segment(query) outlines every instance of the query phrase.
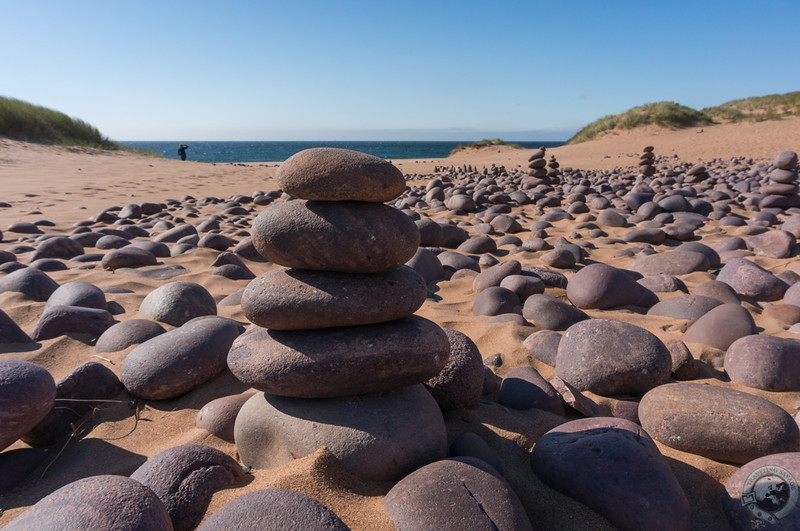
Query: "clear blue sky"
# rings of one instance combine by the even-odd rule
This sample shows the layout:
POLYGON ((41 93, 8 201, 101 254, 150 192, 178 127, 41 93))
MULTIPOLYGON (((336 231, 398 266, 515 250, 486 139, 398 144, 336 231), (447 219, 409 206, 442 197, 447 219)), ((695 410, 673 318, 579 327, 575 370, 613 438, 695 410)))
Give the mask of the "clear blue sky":
POLYGON ((0 94, 52 108, 91 123, 114 140, 308 140, 431 139, 468 140, 500 135, 507 140, 560 140, 597 118, 649 102, 668 100, 699 108, 745 97, 800 90, 797 22, 800 12, 798 0, 630 2, 568 1, 539 2, 330 0, 194 1, 0 0, 0 94))

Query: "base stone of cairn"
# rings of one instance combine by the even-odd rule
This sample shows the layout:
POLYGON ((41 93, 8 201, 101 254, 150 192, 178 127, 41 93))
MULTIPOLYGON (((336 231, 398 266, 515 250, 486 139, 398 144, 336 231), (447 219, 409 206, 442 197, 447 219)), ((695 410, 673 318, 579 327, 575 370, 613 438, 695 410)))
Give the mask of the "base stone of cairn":
POLYGON ((769 183, 761 188, 761 192, 767 194, 759 203, 760 208, 785 208, 800 207, 800 195, 798 195, 799 188, 797 183, 798 175, 798 156, 796 152, 790 151, 784 151, 776 156, 772 164, 772 169, 769 174, 769 183))
POLYGON ((446 457, 447 445, 445 425, 439 406, 422 383, 440 374, 450 355, 450 340, 438 325, 414 314, 428 295, 426 283, 415 271, 403 265, 414 256, 420 241, 419 230, 408 216, 382 202, 394 200, 406 188, 403 174, 386 160, 349 150, 317 148, 298 153, 283 163, 277 174, 279 185, 293 199, 267 207, 256 219, 251 233, 255 247, 265 258, 285 268, 270 271, 253 280, 242 295, 242 309, 253 324, 231 345, 227 365, 237 378, 259 391, 244 404, 236 419, 233 435, 243 464, 257 468, 273 468, 326 446, 352 473, 371 480, 396 481, 425 464, 446 457))

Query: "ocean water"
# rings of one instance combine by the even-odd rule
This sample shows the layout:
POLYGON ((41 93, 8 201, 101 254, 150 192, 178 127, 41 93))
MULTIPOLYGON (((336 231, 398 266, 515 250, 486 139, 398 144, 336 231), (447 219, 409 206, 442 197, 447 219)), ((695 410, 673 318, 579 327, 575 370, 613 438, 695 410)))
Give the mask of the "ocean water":
MULTIPOLYGON (((187 160, 214 163, 260 162, 275 162, 285 160, 295 153, 305 149, 316 147, 333 147, 360 151, 387 159, 411 158, 416 159, 439 158, 446 157, 459 144, 469 144, 473 141, 328 141, 238 141, 234 142, 220 141, 183 142, 188 145, 187 160)), ((179 143, 159 141, 124 141, 119 143, 138 149, 143 149, 158 153, 170 159, 179 159, 177 151, 179 143)), ((564 142, 541 141, 533 142, 520 142, 508 141, 529 149, 535 149, 539 147, 556 147, 564 142)))

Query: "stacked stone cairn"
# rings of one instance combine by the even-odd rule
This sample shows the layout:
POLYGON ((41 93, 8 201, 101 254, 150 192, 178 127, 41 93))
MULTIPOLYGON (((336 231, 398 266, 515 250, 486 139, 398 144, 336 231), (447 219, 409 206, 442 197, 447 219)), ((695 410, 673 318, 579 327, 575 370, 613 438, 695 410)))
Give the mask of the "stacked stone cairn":
POLYGON ((769 175, 769 183, 762 187, 761 191, 767 195, 760 202, 760 208, 783 208, 800 207, 800 197, 798 193, 799 188, 797 183, 798 173, 798 156, 796 152, 790 151, 784 151, 777 155, 773 161, 769 175))
POLYGON ((551 155, 550 159, 547 165, 547 176, 550 181, 550 184, 558 184, 560 181, 560 174, 561 176, 560 166, 556 159, 554 155, 551 155))
POLYGON ((655 163, 654 146, 647 146, 642 149, 643 152, 640 157, 639 164, 639 174, 643 177, 651 177, 656 173, 655 163))
POLYGON ((267 207, 253 223, 252 236, 255 247, 265 258, 280 266, 251 281, 242 297, 242 309, 253 325, 231 346, 227 365, 240 381, 260 391, 246 402, 235 419, 234 438, 243 463, 257 469, 274 467, 327 447, 346 469, 365 479, 395 482, 418 468, 446 456, 447 440, 443 417, 437 403, 421 383, 438 375, 447 362, 451 347, 447 335, 437 324, 413 314, 427 297, 427 285, 418 273, 404 265, 417 251, 421 236, 410 217, 384 202, 396 199, 405 189, 404 175, 384 159, 348 150, 317 147, 294 155, 278 169, 277 180, 290 199, 267 207))
POLYGON ((528 179, 535 182, 535 184, 549 184, 550 180, 548 176, 547 160, 545 158, 545 147, 541 147, 528 157, 528 167, 529 169, 528 174, 532 179, 528 179))

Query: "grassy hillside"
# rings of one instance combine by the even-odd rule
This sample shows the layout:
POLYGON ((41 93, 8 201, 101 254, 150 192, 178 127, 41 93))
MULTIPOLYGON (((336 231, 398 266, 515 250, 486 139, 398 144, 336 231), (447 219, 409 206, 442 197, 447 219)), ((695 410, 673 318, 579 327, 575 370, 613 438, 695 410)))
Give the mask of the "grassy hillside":
POLYGON ((641 105, 619 114, 606 116, 591 123, 582 129, 566 142, 569 144, 575 144, 593 139, 602 132, 614 129, 631 129, 636 127, 650 124, 668 127, 688 127, 711 124, 712 120, 708 115, 694 109, 672 102, 665 101, 641 105))
POLYGON ((783 94, 776 94, 731 101, 715 107, 702 108, 702 112, 717 121, 733 122, 750 121, 762 121, 779 119, 788 116, 800 115, 800 91, 783 94))
POLYGON ((96 128, 78 119, 72 118, 63 113, 12 98, 0 97, 0 136, 31 142, 49 144, 92 147, 104 149, 120 149, 119 145, 102 136, 96 128))
POLYGON ((498 138, 499 139, 485 139, 465 145, 461 144, 457 145, 451 152, 450 155, 466 149, 477 149, 495 146, 506 146, 519 149, 522 147, 517 144, 509 143, 498 138))

